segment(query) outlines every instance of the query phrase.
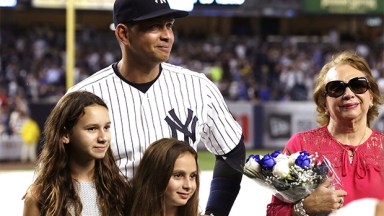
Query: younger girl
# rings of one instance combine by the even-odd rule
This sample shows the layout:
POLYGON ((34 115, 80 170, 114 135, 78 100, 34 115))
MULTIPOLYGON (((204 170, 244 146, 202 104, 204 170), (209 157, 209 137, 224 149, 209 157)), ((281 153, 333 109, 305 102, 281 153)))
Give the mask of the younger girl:
POLYGON ((188 143, 171 138, 163 138, 151 144, 145 152, 143 157, 140 163, 136 174, 133 179, 134 197, 135 197, 131 211, 131 216, 199 216, 198 209, 199 173, 197 161, 197 153, 188 143))
POLYGON ((118 216, 125 215, 129 196, 130 187, 126 180, 120 173, 110 148, 110 121, 107 107, 104 101, 90 92, 71 92, 64 96, 53 109, 45 123, 43 149, 38 161, 35 173, 36 177, 25 196, 24 215, 32 216, 43 215, 114 215, 118 216))

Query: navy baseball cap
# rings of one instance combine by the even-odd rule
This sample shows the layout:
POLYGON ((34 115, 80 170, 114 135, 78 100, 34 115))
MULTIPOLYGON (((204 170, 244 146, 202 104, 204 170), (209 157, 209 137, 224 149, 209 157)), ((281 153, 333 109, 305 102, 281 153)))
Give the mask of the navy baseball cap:
POLYGON ((114 23, 115 27, 120 23, 126 23, 134 21, 140 21, 162 16, 168 15, 172 15, 174 18, 178 18, 188 16, 189 13, 186 11, 171 9, 170 4, 169 6, 168 0, 116 0, 114 4, 113 15, 114 23))

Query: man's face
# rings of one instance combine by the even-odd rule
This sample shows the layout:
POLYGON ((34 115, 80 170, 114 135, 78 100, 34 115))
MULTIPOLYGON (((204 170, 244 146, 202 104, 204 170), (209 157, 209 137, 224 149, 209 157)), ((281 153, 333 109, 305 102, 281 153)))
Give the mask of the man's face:
POLYGON ((135 24, 129 24, 128 31, 129 42, 127 50, 129 56, 136 58, 139 61, 144 60, 150 61, 157 64, 163 62, 168 61, 174 40, 174 36, 172 28, 174 23, 174 19, 168 16, 166 17, 160 17, 134 23, 135 24))

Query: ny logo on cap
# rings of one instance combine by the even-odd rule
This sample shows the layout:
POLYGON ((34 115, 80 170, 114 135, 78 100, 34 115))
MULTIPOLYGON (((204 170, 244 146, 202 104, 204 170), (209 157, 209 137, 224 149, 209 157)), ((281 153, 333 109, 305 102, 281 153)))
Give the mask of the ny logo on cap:
POLYGON ((167 3, 167 0, 155 0, 156 3, 161 3, 159 4, 166 3, 167 3))

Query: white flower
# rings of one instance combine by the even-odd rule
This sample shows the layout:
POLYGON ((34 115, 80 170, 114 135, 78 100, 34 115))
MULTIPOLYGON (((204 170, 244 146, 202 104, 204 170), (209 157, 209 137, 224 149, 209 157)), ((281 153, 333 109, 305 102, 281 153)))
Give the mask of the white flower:
POLYGON ((290 166, 295 165, 295 162, 297 158, 300 154, 300 152, 297 152, 289 156, 289 162, 290 166))
MULTIPOLYGON (((244 167, 245 171, 247 171, 251 173, 256 173, 254 172, 259 173, 261 171, 261 167, 259 163, 254 159, 256 158, 250 157, 248 161, 246 163, 244 167)), ((260 156, 260 160, 262 157, 263 156, 260 156)))
POLYGON ((289 160, 289 157, 285 154, 279 154, 275 159, 276 163, 280 163, 280 161, 285 160, 289 160))
POLYGON ((288 158, 280 158, 280 159, 273 168, 273 172, 272 170, 273 175, 274 175, 280 178, 280 179, 284 179, 288 177, 290 172, 290 167, 288 158))

